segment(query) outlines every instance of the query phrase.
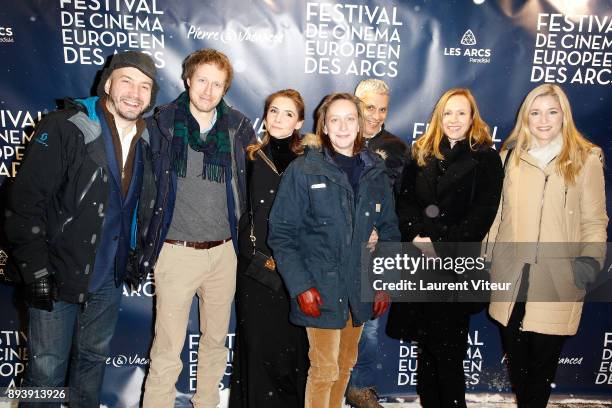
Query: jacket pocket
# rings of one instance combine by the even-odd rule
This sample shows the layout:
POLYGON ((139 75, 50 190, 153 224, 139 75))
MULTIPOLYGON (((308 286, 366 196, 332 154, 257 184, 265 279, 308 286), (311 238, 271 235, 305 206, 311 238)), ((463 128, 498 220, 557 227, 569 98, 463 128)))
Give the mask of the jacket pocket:
POLYGON ((339 300, 338 297, 339 289, 338 274, 335 266, 333 267, 326 267, 322 272, 318 290, 321 294, 323 305, 320 307, 321 311, 336 312, 338 308, 337 304, 339 300))
POLYGON ((318 183, 313 183, 309 188, 309 198, 313 216, 315 221, 320 224, 332 224, 339 215, 340 206, 338 202, 338 195, 334 193, 333 186, 329 183, 322 182, 318 183))

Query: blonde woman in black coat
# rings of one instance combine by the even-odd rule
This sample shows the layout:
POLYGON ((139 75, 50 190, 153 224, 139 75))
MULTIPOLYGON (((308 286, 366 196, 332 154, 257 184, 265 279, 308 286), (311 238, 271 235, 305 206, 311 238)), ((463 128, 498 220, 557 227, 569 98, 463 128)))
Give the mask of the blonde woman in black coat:
MULTIPOLYGON (((474 98, 469 89, 457 89, 448 90, 437 102, 427 132, 414 143, 412 150, 413 160, 406 165, 403 175, 401 192, 396 202, 402 241, 411 242, 427 257, 443 257, 456 254, 478 256, 479 244, 468 255, 460 243, 479 242, 485 237, 495 217, 501 192, 503 177, 502 164, 498 154, 492 147, 492 141, 487 125, 481 118, 474 98)), ((391 307, 387 329, 390 337, 419 342, 417 389, 422 406, 428 408, 465 407, 465 382, 462 362, 466 353, 470 313, 476 311, 474 303, 408 303, 394 302, 391 307)), ((465 279, 459 270, 435 271, 443 280, 465 279)), ((435 272, 421 271, 426 279, 435 272)))

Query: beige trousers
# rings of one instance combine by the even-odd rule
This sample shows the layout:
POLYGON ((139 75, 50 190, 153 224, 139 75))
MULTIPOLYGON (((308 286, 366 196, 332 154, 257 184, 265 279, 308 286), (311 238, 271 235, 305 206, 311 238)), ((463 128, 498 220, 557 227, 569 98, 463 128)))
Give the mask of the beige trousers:
POLYGON ((309 352, 310 366, 306 385, 305 408, 341 408, 344 395, 350 376, 350 372, 356 363, 358 351, 358 345, 363 326, 353 327, 351 315, 343 329, 332 329, 306 328, 309 342, 309 352))
POLYGON ((185 340, 189 314, 193 296, 197 293, 199 300, 200 330, 201 334, 198 347, 197 383, 196 392, 192 400, 195 407, 216 408, 219 402, 219 383, 225 371, 228 351, 225 346, 236 282, 236 255, 231 241, 210 249, 196 249, 164 243, 154 271, 156 290, 156 310, 155 335, 150 355, 151 362, 146 382, 143 403, 143 407, 173 407, 176 393, 175 385, 182 368, 180 356, 185 340))

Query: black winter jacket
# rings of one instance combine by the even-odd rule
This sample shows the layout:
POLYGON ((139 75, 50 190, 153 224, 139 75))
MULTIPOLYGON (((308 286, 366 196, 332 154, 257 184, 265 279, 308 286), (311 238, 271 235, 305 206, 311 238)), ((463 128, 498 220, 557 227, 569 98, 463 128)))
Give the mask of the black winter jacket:
MULTIPOLYGON (((462 255, 478 256, 480 244, 470 246, 456 243, 480 243, 486 235, 495 217, 500 199, 503 177, 502 164, 498 154, 494 149, 484 146, 471 150, 466 140, 460 141, 451 149, 447 138, 444 138, 440 147, 445 159, 430 158, 424 167, 420 167, 415 160, 410 161, 405 168, 402 177, 402 187, 396 206, 403 242, 411 242, 416 236, 429 237, 433 241, 437 256, 444 257, 462 255)), ((438 325, 441 318, 453 318, 476 311, 483 306, 469 303, 449 304, 425 303, 405 303, 397 302, 392 304, 388 321, 387 332, 393 338, 418 339, 417 333, 427 332, 426 327, 438 325)), ((437 280, 437 276, 432 277, 432 272, 440 272, 440 280, 451 281, 455 278, 466 278, 466 275, 457 275, 452 271, 427 271, 428 279, 437 280)))
MULTIPOLYGON (((22 281, 27 284, 42 276, 53 274, 58 290, 58 300, 76 303, 84 302, 87 298, 88 286, 98 249, 104 214, 110 190, 109 186, 110 176, 100 124, 95 112, 95 98, 84 100, 88 106, 68 100, 66 109, 48 114, 40 123, 31 141, 17 177, 10 187, 6 208, 5 230, 10 246, 12 260, 22 281)), ((138 228, 137 251, 142 248, 152 211, 155 189, 147 131, 145 130, 139 140, 143 154, 143 180, 138 209, 138 228)), ((116 276, 123 277, 126 265, 119 265, 120 271, 115 271, 116 276)))
POLYGON ((282 279, 278 271, 271 271, 265 267, 265 257, 272 257, 272 250, 267 246, 269 216, 280 182, 282 173, 279 172, 273 162, 270 143, 256 153, 255 160, 247 160, 247 201, 248 211, 241 219, 239 225, 239 258, 241 262, 246 262, 249 266, 245 268, 239 268, 239 272, 247 275, 274 290, 280 290, 283 286, 282 279), (251 233, 255 239, 254 244, 251 239, 251 233))
POLYGON ((384 129, 384 126, 380 132, 371 138, 365 140, 366 146, 370 151, 378 154, 384 159, 385 165, 388 171, 390 179, 394 187, 393 188, 395 194, 399 193, 401 186, 401 176, 405 165, 411 160, 410 155, 410 148, 403 140, 384 129))

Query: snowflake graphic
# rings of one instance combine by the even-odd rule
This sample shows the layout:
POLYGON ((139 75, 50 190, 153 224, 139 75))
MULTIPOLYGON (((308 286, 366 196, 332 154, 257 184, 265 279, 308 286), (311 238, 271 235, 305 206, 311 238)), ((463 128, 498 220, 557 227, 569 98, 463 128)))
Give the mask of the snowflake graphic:
POLYGON ((463 45, 468 46, 472 46, 477 44, 476 38, 475 37, 473 33, 469 28, 464 34, 462 38, 460 43, 463 45))

